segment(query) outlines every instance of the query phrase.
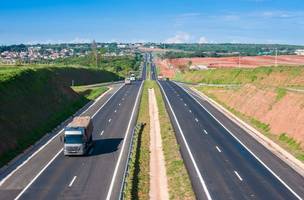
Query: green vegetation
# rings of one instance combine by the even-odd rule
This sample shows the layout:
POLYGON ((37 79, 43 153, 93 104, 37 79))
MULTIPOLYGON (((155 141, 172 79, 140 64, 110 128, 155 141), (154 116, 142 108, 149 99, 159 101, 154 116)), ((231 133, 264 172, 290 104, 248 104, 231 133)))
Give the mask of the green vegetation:
MULTIPOLYGON (((175 80, 180 81, 192 83, 220 84, 240 84, 255 83, 259 83, 265 79, 270 77, 276 74, 284 75, 288 77, 287 82, 293 78, 302 76, 304 73, 304 67, 299 67, 281 66, 279 67, 261 67, 252 69, 250 68, 224 68, 208 70, 194 71, 187 71, 183 73, 180 72, 176 74, 175 80)), ((302 86, 300 85, 291 85, 287 83, 283 82, 275 82, 271 83, 267 83, 270 85, 273 84, 284 86, 302 86)))
POLYGON ((134 140, 133 153, 130 162, 129 175, 127 178, 127 185, 124 192, 125 196, 125 199, 149 199, 149 161, 150 155, 149 151, 150 143, 150 138, 149 134, 150 128, 149 105, 148 98, 148 92, 149 84, 146 80, 144 83, 143 93, 142 93, 137 123, 141 123, 145 124, 145 125, 141 132, 134 136, 134 140))
POLYGON ((287 90, 284 88, 277 88, 276 91, 277 95, 276 98, 276 102, 277 102, 284 98, 284 96, 287 94, 287 90))
POLYGON ((82 66, 98 68, 116 73, 122 76, 126 76, 130 71, 138 71, 141 62, 142 56, 141 54, 137 54, 134 56, 110 56, 104 57, 102 53, 98 53, 97 59, 97 63, 96 60, 96 55, 95 57, 93 53, 89 53, 91 54, 85 56, 79 57, 78 56, 70 57, 62 59, 57 59, 54 64, 59 64, 67 66, 73 65, 78 66, 82 66))
POLYGON ((155 81, 146 80, 144 84, 143 94, 141 100, 139 115, 137 123, 144 123, 146 124, 142 132, 135 136, 135 144, 133 147, 134 152, 131 159, 131 163, 129 171, 130 175, 127 180, 128 184, 125 190, 125 195, 126 199, 149 199, 149 144, 150 119, 149 114, 148 89, 153 87, 155 90, 157 103, 158 105, 163 149, 166 165, 166 170, 167 174, 170 199, 195 199, 190 180, 182 158, 179 151, 179 146, 176 140, 174 131, 167 113, 160 89, 155 81))
MULTIPOLYGON (((279 54, 294 54, 295 50, 304 48, 304 46, 294 45, 267 44, 233 44, 229 43, 217 44, 199 44, 166 44, 165 47, 167 49, 171 49, 182 50, 179 52, 175 52, 177 51, 168 52, 162 55, 163 58, 170 58, 193 57, 207 57, 205 56, 218 57, 236 55, 240 52, 242 56, 270 55, 275 55, 275 49, 277 49, 279 54)), ((157 46, 160 48, 164 48, 163 44, 157 46)))
POLYGON ((180 148, 177 142, 173 128, 163 100, 162 94, 159 87, 155 81, 150 81, 151 86, 150 87, 155 89, 155 91, 159 113, 159 118, 161 130, 162 143, 163 149, 166 165, 166 169, 168 181, 169 198, 173 200, 180 199, 195 199, 195 197, 190 180, 189 176, 185 167, 184 162, 181 156, 180 152, 180 148))
MULTIPOLYGON (((72 90, 70 86, 73 80, 75 85, 83 85, 118 80, 120 77, 113 73, 97 69, 81 68, 62 68, 46 67, 44 68, 0 68, 0 135, 1 139, 0 148, 0 166, 2 166, 14 157, 19 154, 51 130, 86 104, 89 100, 84 96, 80 95, 72 90)), ((89 96, 92 98, 97 93, 95 93, 89 96)))
POLYGON ((103 86, 75 86, 71 88, 79 94, 90 100, 94 100, 95 99, 106 91, 108 90, 108 88, 103 86))
POLYGON ((211 98, 223 106, 232 113, 239 118, 251 125, 263 134, 281 146, 286 150, 296 157, 298 159, 302 161, 304 161, 304 150, 301 146, 301 143, 296 141, 294 138, 290 137, 285 133, 283 133, 278 136, 272 133, 271 132, 271 128, 269 124, 266 124, 250 116, 244 114, 229 106, 215 97, 214 95, 208 92, 208 86, 204 86, 206 87, 197 87, 198 90, 204 92, 207 96, 211 98))

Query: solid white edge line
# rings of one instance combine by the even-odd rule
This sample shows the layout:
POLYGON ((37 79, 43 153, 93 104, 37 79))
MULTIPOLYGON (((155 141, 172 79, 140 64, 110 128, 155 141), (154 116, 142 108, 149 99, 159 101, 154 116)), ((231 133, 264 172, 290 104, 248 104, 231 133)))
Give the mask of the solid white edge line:
POLYGON ((183 132, 178 121, 174 111, 163 88, 161 84, 160 84, 158 80, 157 82, 162 90, 166 100, 173 115, 175 121, 176 121, 179 131, 181 134, 182 138, 184 142, 189 155, 192 162, 194 166, 196 172, 199 178, 199 180, 207 197, 208 200, 212 200, 211 196, 209 192, 206 184, 202 177, 202 176, 196 163, 192 153, 187 142, 183 132))
POLYGON ((235 175, 237 176, 240 181, 243 181, 242 177, 238 174, 238 172, 234 170, 235 175))
MULTIPOLYGON (((211 116, 235 139, 260 163, 261 164, 280 182, 295 196, 300 200, 302 200, 302 198, 293 190, 274 172, 257 156, 244 144, 227 128, 209 111, 195 98, 194 99, 193 95, 188 92, 188 91, 178 84, 174 82, 174 84, 175 84, 183 90, 192 98, 210 115, 211 116)), ((200 96, 199 98, 201 98, 200 96)))
MULTIPOLYGON (((43 149, 59 135, 61 134, 61 132, 65 129, 61 129, 60 131, 51 138, 43 145, 37 150, 32 154, 25 160, 12 171, 5 177, 0 181, 0 188, 4 183, 5 181, 9 178, 17 171, 22 167, 30 160, 36 155, 43 149)), ((81 114, 85 112, 93 106, 96 102, 110 91, 113 89, 111 88, 108 90, 95 100, 93 104, 89 106, 86 110, 84 110, 81 114)))
MULTIPOLYGON (((41 174, 55 159, 60 153, 61 151, 62 153, 63 149, 62 147, 59 151, 42 169, 30 182, 18 195, 15 199, 16 200, 21 197, 21 196, 32 184, 41 174)), ((121 85, 123 86, 120 86, 116 92, 112 94, 109 98, 95 113, 92 117, 93 119, 96 114, 97 113, 107 104, 118 91, 120 91, 120 89, 125 85, 121 85)), ((59 135, 64 129, 62 129, 59 133, 52 138, 52 139, 59 135)), ((87 109, 81 113, 82 114, 87 111, 87 109)), ((94 105, 96 102, 98 101, 94 102, 94 105)), ((43 145, 46 146, 46 145, 47 144, 43 145)), ((49 141, 48 142, 49 144, 49 141)))
POLYGON ((110 200, 112 192, 114 185, 115 180, 118 172, 118 168, 120 164, 122 157, 122 155, 124 151, 124 147, 125 145, 130 131, 132 120, 134 116, 136 108, 137 102, 139 101, 140 93, 141 90, 143 86, 144 81, 142 81, 141 85, 136 98, 135 104, 134 104, 132 112, 128 125, 125 138, 124 139, 121 149, 114 171, 110 185, 107 195, 106 200, 110 200))
POLYGON ((34 182, 45 170, 59 155, 63 150, 63 148, 61 148, 57 153, 43 168, 30 182, 31 183, 27 184, 28 185, 24 188, 23 189, 18 195, 15 199, 16 200, 18 200, 22 195, 34 182))
POLYGON ((69 185, 67 186, 71 187, 73 184, 77 177, 78 176, 74 176, 69 185))
POLYGON ((217 151, 221 153, 222 152, 220 148, 217 146, 216 145, 216 149, 219 150, 217 151))
POLYGON ((97 115, 102 108, 107 104, 118 91, 120 91, 120 89, 125 85, 123 84, 122 84, 115 93, 113 93, 107 101, 93 114, 92 118, 96 117, 94 116, 97 115))

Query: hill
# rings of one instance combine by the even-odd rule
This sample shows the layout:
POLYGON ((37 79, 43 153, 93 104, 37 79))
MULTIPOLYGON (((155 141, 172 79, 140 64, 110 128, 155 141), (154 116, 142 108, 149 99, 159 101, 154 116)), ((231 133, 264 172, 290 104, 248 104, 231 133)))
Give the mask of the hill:
POLYGON ((54 67, 41 68, 37 67, 35 68, 0 68, 0 135, 1 139, 0 148, 0 164, 1 166, 21 152, 59 124, 84 105, 89 101, 86 97, 77 93, 70 87, 72 82, 76 85, 84 85, 118 80, 120 77, 113 73, 101 70, 88 68, 54 67))

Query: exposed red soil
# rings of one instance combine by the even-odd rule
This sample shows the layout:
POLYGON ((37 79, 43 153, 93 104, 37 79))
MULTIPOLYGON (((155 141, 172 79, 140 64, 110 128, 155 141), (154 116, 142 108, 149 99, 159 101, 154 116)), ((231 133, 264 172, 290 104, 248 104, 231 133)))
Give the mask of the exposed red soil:
POLYGON ((270 131, 274 134, 278 135, 283 133, 287 133, 290 136, 301 142, 301 143, 304 148, 304 93, 288 92, 280 101, 276 100, 277 95, 274 89, 267 88, 262 89, 250 84, 248 84, 238 90, 228 90, 224 89, 218 90, 209 90, 208 92, 215 96, 219 101, 224 102, 228 106, 248 116, 255 118, 262 122, 270 125, 270 131))
POLYGON ((171 66, 168 62, 168 60, 166 60, 156 59, 155 61, 156 65, 160 68, 160 75, 165 76, 163 77, 173 78, 175 74, 175 70, 173 66, 171 66))
MULTIPOLYGON (((172 66, 177 67, 184 65, 188 65, 189 61, 191 61, 193 66, 194 65, 199 65, 199 64, 208 66, 209 67, 214 68, 229 67, 227 68, 239 67, 239 57, 224 57, 218 58, 210 57, 207 57, 203 58, 183 58, 171 59, 167 59, 167 63, 172 66)), ((262 66, 274 66, 275 64, 275 57, 273 56, 247 56, 245 57, 241 57, 240 60, 240 67, 250 68, 254 68, 262 66)), ((292 55, 281 55, 283 56, 278 56, 277 61, 278 65, 304 65, 304 56, 292 55)))

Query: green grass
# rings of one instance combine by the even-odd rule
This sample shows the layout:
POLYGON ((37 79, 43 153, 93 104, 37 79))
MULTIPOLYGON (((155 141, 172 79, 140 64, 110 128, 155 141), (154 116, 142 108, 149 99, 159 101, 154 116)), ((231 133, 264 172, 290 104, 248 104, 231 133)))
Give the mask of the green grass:
POLYGON ((289 137, 287 133, 283 133, 279 135, 279 136, 272 133, 271 134, 271 129, 270 125, 260 121, 250 116, 248 116, 238 111, 231 107, 230 107, 223 102, 217 99, 215 96, 208 92, 208 88, 207 90, 206 87, 198 87, 197 89, 203 92, 209 97, 211 98, 223 106, 233 114, 249 124, 256 129, 279 145, 294 156, 301 161, 304 161, 304 150, 302 146, 301 148, 301 143, 297 141, 293 138, 289 137))
POLYGON ((277 95, 276 98, 276 102, 280 101, 282 99, 286 96, 287 92, 288 91, 284 88, 277 88, 276 91, 277 95))
MULTIPOLYGON (((282 66, 278 67, 261 67, 252 69, 250 68, 223 68, 206 70, 196 71, 187 71, 184 73, 178 72, 175 77, 175 80, 180 81, 192 83, 197 83, 218 84, 241 84, 254 83, 258 83, 265 79, 270 77, 275 74, 284 74, 292 79, 293 78, 304 75, 304 71, 303 67, 297 66, 299 67, 282 66)), ((286 83, 275 83, 279 85, 283 85, 286 83)))
POLYGON ((108 88, 103 86, 97 86, 99 87, 94 86, 90 87, 84 86, 74 86, 76 87, 72 87, 75 92, 76 90, 76 92, 90 100, 94 100, 95 99, 102 94, 108 90, 108 88))
MULTIPOLYGON (((77 85, 92 84, 102 82, 106 82, 119 79, 118 76, 112 73, 100 70, 85 68, 60 68, 45 67, 41 68, 19 68, 16 70, 12 68, 0 68, 0 137, 2 138, 0 144, 0 166, 2 166, 33 144, 51 130, 82 107, 90 100, 79 94, 72 90, 70 86, 72 81, 77 85)), ((97 93, 93 92, 91 98, 97 93)))
POLYGON ((148 91, 149 85, 146 80, 144 83, 143 93, 142 93, 137 123, 144 123, 145 125, 142 131, 135 135, 134 136, 134 141, 133 152, 130 163, 129 174, 127 178, 127 185, 124 192, 125 196, 125 199, 149 199, 149 180, 150 182, 149 173, 149 164, 150 152, 149 148, 150 144, 150 139, 149 135, 150 127, 149 108, 148 95, 148 91))
POLYGON ((179 146, 176 140, 173 128, 166 110, 159 87, 155 81, 147 80, 144 83, 143 94, 141 100, 139 115, 137 123, 144 123, 146 124, 142 132, 135 136, 134 140, 136 141, 133 149, 134 153, 132 154, 131 163, 129 171, 129 176, 127 179, 128 184, 124 191, 126 199, 149 199, 149 160, 150 156, 149 151, 150 139, 149 141, 150 127, 149 107, 148 96, 148 88, 154 88, 155 90, 159 113, 163 149, 166 165, 166 169, 168 181, 169 193, 170 199, 195 199, 190 180, 179 150, 179 146))
POLYGON ((173 200, 184 199, 196 199, 194 194, 189 176, 180 153, 180 147, 176 140, 175 133, 173 128, 168 114, 166 110, 165 104, 159 87, 155 81, 150 81, 151 86, 155 89, 156 98, 158 106, 159 114, 159 118, 161 130, 162 143, 163 149, 166 165, 166 169, 168 181, 169 198, 173 200))

